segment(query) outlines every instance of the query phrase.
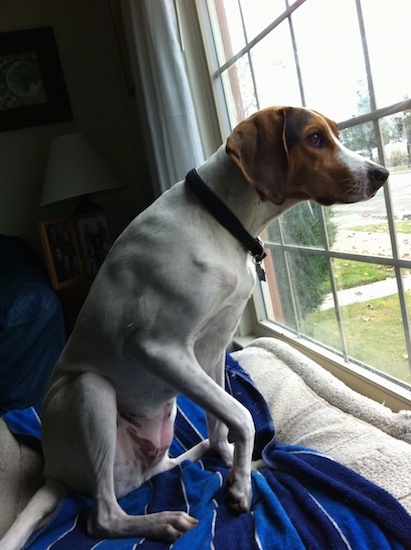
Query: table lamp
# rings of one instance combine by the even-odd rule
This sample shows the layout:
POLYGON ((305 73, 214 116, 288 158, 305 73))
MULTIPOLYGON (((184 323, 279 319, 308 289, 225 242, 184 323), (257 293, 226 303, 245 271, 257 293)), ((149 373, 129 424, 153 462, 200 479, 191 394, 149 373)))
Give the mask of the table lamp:
POLYGON ((72 214, 84 214, 100 210, 103 208, 90 200, 89 195, 99 193, 117 190, 125 187, 118 180, 104 159, 86 137, 80 133, 73 133, 55 137, 51 143, 41 201, 41 206, 81 197, 81 201, 72 214))

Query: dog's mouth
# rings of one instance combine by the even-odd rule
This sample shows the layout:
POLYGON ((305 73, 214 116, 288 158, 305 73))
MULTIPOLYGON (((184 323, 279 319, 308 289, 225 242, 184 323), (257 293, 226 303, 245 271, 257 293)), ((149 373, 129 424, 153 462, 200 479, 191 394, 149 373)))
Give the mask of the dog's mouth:
POLYGON ((349 204, 360 202, 364 202, 367 201, 372 198, 376 195, 380 188, 379 186, 379 188, 371 190, 363 195, 362 196, 358 196, 354 198, 349 198, 346 200, 340 202, 344 203, 349 204))
POLYGON ((328 198, 324 197, 318 197, 317 196, 316 201, 323 206, 330 206, 334 205, 337 201, 334 199, 332 200, 328 198))
POLYGON ((356 194, 351 196, 347 195, 337 199, 324 196, 316 197, 315 200, 323 206, 331 206, 335 204, 352 204, 360 202, 364 202, 367 201, 375 196, 381 187, 376 188, 378 189, 373 189, 368 191, 361 196, 356 194))

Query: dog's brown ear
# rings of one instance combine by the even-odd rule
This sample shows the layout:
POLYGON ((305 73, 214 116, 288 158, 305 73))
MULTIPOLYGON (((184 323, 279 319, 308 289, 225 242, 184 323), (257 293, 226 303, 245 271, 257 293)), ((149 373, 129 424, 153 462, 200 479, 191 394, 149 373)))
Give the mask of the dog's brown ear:
POLYGON ((286 108, 269 108, 261 110, 237 125, 227 140, 226 147, 226 152, 240 168, 248 182, 252 185, 267 199, 276 204, 282 204, 285 199, 285 190, 287 175, 288 153, 285 135, 286 108))

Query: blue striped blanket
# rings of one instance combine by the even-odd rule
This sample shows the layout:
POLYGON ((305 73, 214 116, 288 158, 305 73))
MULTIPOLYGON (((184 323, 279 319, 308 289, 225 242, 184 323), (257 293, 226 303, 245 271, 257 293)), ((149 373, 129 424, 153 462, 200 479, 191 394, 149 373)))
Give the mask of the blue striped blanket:
MULTIPOLYGON (((253 496, 251 513, 233 516, 224 504, 225 488, 228 470, 219 458, 210 454, 197 463, 186 461, 171 471, 158 475, 119 501, 128 514, 142 514, 164 510, 184 510, 200 520, 199 525, 187 533, 172 545, 173 550, 304 550, 389 550, 411 550, 411 517, 397 501, 386 492, 340 464, 313 450, 292 446, 282 446, 276 443, 273 423, 266 403, 248 376, 232 358, 227 355, 226 372, 226 389, 252 412, 257 431, 254 458, 263 457, 268 467, 252 474, 253 496)), ((167 544, 140 538, 131 538, 100 541, 87 536, 85 526, 92 500, 77 494, 72 494, 64 500, 46 526, 34 533, 28 544, 29 550, 115 550, 167 550, 167 544)), ((206 426, 203 411, 184 397, 179 397, 175 435, 170 454, 177 455, 206 437, 206 426)), ((9 412, 4 418, 13 433, 36 438, 40 437, 40 420, 35 409, 9 412)))

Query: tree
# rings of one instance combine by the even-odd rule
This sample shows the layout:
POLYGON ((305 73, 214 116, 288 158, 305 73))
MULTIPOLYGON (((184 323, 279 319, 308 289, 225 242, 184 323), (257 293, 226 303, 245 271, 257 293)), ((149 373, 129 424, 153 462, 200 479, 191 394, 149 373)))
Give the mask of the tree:
MULTIPOLYGON (((273 264, 279 290, 283 315, 287 325, 295 328, 294 306, 296 307, 298 316, 301 319, 321 305, 330 290, 330 283, 327 258, 299 250, 288 252, 281 249, 276 249, 273 255, 273 264)), ((320 221, 320 206, 312 202, 304 202, 285 214, 280 219, 269 226, 268 231, 269 240, 273 242, 281 242, 281 237, 284 243, 316 248, 324 248, 324 233, 320 221)), ((337 225, 332 221, 333 211, 329 208, 324 208, 325 220, 330 246, 336 241, 337 225)))
MULTIPOLYGON (((361 154, 373 160, 379 161, 374 158, 373 151, 377 146, 377 142, 373 122, 367 122, 362 124, 353 126, 342 131, 342 140, 348 148, 361 154)), ((357 112, 353 117, 369 113, 371 109, 370 104, 370 98, 367 83, 363 80, 359 80, 357 92, 357 112)), ((379 122, 384 145, 388 143, 392 137, 391 125, 387 120, 383 119, 379 122)))
MULTIPOLYGON (((393 141, 405 141, 407 146, 407 158, 408 166, 411 166, 411 111, 409 110, 400 113, 392 116, 390 120, 391 124, 391 134, 393 141)), ((404 99, 408 99, 407 97, 404 99)))

